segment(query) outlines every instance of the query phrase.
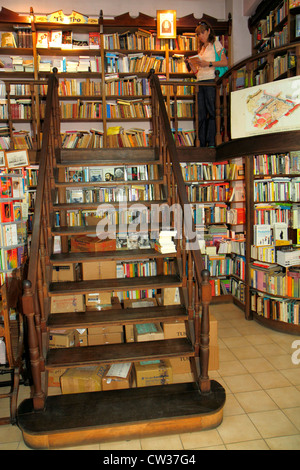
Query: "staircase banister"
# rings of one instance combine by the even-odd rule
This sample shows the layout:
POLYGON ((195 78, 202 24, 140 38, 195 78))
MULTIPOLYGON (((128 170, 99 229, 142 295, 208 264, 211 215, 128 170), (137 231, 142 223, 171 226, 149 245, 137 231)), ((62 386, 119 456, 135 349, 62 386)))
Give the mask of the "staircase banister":
POLYGON ((247 64, 252 63, 258 60, 259 59, 266 57, 270 54, 274 55, 276 54, 280 54, 284 52, 295 49, 295 47, 300 46, 300 42, 298 41, 299 42, 294 42, 291 44, 283 46, 277 48, 273 48, 263 52, 253 55, 249 56, 246 58, 238 62, 233 64, 224 75, 217 80, 217 84, 221 84, 223 79, 229 78, 232 74, 233 71, 235 71, 239 70, 247 65, 247 64))
POLYGON ((31 250, 28 268, 28 274, 27 278, 31 283, 33 293, 36 287, 37 277, 37 268, 39 255, 41 222, 44 193, 45 180, 47 172, 47 161, 48 143, 50 135, 50 128, 51 112, 54 88, 57 79, 55 75, 50 75, 48 81, 48 91, 46 101, 45 117, 43 129, 43 139, 40 153, 38 182, 36 192, 35 212, 34 213, 32 233, 31 244, 31 250))
MULTIPOLYGON (((180 202, 183 209, 191 205, 187 196, 177 151, 175 143, 170 128, 169 121, 160 85, 159 78, 153 73, 150 74, 150 79, 156 91, 159 105, 159 112, 163 122, 166 138, 172 164, 172 167, 177 185, 177 189, 180 202)), ((202 281, 201 273, 205 268, 200 249, 192 249, 192 255, 195 265, 195 271, 198 283, 200 286, 202 281)), ((195 227, 191 211, 185 210, 184 214, 185 234, 190 241, 194 240, 196 236, 195 227)))

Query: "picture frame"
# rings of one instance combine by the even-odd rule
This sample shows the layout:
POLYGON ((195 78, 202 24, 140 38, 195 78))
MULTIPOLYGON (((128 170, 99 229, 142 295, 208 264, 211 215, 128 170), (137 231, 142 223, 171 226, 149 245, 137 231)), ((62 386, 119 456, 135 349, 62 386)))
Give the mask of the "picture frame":
POLYGON ((157 10, 157 37, 161 39, 166 38, 176 38, 176 10, 157 10))
POLYGON ((29 161, 28 154, 27 150, 14 150, 12 151, 6 151, 6 155, 7 167, 10 169, 18 168, 27 166, 29 165, 29 161))

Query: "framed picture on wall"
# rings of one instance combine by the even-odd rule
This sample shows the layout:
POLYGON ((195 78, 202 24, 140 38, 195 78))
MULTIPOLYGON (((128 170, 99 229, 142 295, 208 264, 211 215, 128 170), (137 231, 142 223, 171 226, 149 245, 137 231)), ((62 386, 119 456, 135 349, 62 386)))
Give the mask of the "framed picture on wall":
POLYGON ((157 37, 160 38, 176 38, 176 10, 157 10, 157 37))
POLYGON ((12 151, 7 151, 6 154, 7 165, 10 169, 22 167, 30 165, 29 164, 28 154, 27 150, 16 150, 12 151))

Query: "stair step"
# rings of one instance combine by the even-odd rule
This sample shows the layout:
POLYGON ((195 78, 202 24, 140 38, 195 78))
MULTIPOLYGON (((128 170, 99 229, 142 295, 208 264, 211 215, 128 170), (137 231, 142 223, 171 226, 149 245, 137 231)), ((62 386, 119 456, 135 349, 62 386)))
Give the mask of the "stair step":
POLYGON ((82 252, 78 253, 60 253, 51 255, 50 261, 54 264, 76 263, 92 261, 115 260, 121 259, 123 260, 128 259, 132 260, 137 259, 148 259, 169 257, 176 257, 178 253, 163 254, 154 249, 135 249, 133 250, 121 250, 98 252, 90 252, 86 253, 82 252))
POLYGON ((158 163, 158 151, 154 148, 150 147, 148 148, 113 148, 91 149, 67 149, 58 149, 56 153, 56 157, 58 164, 66 164, 69 166, 74 166, 78 165, 83 166, 94 165, 98 166, 108 164, 115 166, 117 160, 120 165, 123 163, 129 165, 132 163, 132 165, 158 163))
POLYGON ((74 282, 68 282, 50 283, 49 290, 49 295, 83 294, 91 292, 112 291, 116 292, 121 291, 145 289, 155 289, 173 287, 181 287, 182 283, 177 275, 160 275, 156 276, 113 279, 80 281, 74 282))
POLYGON ((117 325, 158 322, 171 321, 184 321, 188 319, 185 307, 178 305, 171 306, 160 306, 148 308, 139 308, 117 309, 98 311, 88 311, 84 312, 51 314, 48 319, 48 329, 65 328, 85 328, 93 326, 109 325, 113 326, 117 325))
MULTIPOLYGON (((53 209, 57 211, 60 210, 80 210, 92 209, 96 210, 99 206, 108 204, 113 207, 123 207, 121 208, 130 207, 137 205, 149 206, 153 204, 158 205, 166 204, 168 200, 160 200, 149 200, 133 201, 129 201, 110 202, 108 203, 104 201, 103 202, 77 203, 57 203, 53 204, 53 209)), ((69 187, 73 184, 69 183, 69 187)), ((95 231, 95 226, 94 229, 95 231)))
POLYGON ((136 388, 110 391, 51 396, 47 397, 45 409, 38 412, 34 412, 32 399, 25 399, 18 408, 18 425, 22 432, 25 443, 30 447, 38 449, 47 448, 55 448, 113 441, 126 440, 154 436, 207 429, 218 426, 222 420, 225 401, 225 389, 218 383, 211 380, 211 392, 203 395, 196 383, 188 383, 136 388))
POLYGON ((47 355, 45 367, 49 369, 65 367, 72 367, 94 365, 101 363, 110 363, 133 362, 155 360, 179 356, 186 357, 194 357, 194 351, 193 346, 187 338, 178 338, 180 339, 161 340, 145 342, 123 343, 78 347, 49 349, 47 355))
MULTIPOLYGON (((92 234, 96 237, 96 226, 89 225, 91 226, 67 226, 51 227, 51 234, 54 236, 58 235, 61 236, 65 235, 68 236, 74 236, 92 234)), ((128 233, 128 225, 120 226, 116 225, 115 227, 113 224, 111 230, 106 230, 100 233, 103 235, 105 232, 107 239, 109 234, 115 235, 116 234, 128 233)), ((142 233, 149 233, 150 231, 158 233, 160 227, 151 227, 151 224, 143 229, 143 225, 142 223, 139 232, 142 233)), ((76 208, 78 209, 78 204, 75 204, 76 208)), ((130 207, 129 205, 126 207, 130 207)))

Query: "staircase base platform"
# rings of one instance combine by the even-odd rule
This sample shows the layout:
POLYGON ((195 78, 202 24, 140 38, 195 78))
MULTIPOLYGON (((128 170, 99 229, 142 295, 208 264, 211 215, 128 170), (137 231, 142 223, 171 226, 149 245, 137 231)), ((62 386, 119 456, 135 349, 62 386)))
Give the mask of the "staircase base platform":
POLYGON ((23 438, 27 446, 37 449, 58 448, 113 441, 134 439, 146 437, 181 433, 213 428, 221 423, 223 416, 223 409, 225 402, 225 390, 217 381, 211 381, 211 392, 203 395, 196 383, 186 383, 118 390, 53 396, 47 397, 45 410, 34 412, 32 399, 24 400, 20 405, 18 411, 18 424, 23 434, 23 438))

